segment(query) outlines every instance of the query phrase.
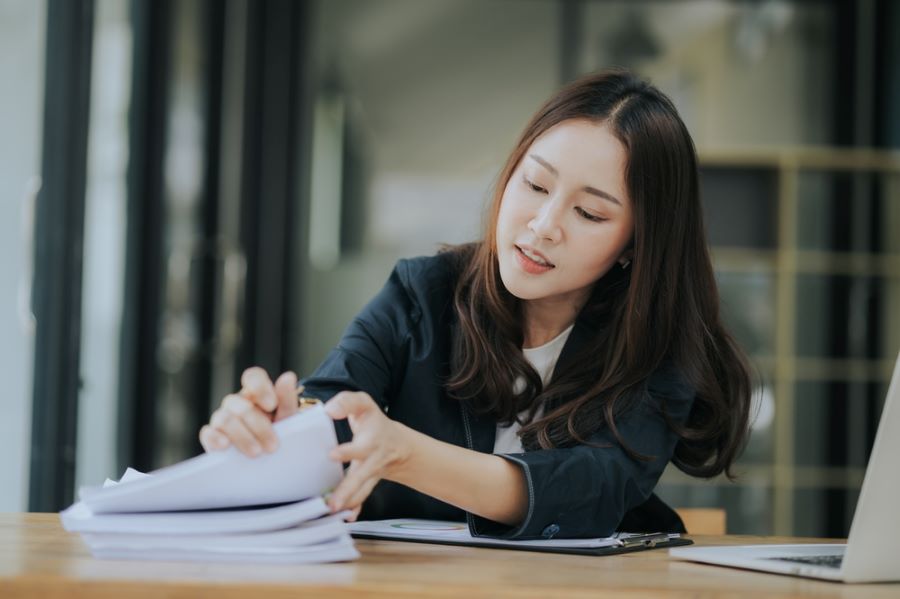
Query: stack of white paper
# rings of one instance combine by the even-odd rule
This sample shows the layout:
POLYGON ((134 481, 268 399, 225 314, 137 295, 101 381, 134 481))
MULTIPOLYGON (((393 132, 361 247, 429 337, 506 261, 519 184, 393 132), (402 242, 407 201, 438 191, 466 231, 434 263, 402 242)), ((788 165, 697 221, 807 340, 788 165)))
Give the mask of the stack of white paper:
POLYGON ((60 514, 65 529, 80 533, 95 557, 113 559, 138 559, 296 563, 352 560, 359 557, 340 514, 332 516, 322 496, 336 486, 342 476, 342 467, 326 456, 337 443, 332 422, 322 407, 312 407, 273 425, 279 438, 279 450, 258 458, 248 458, 232 447, 224 451, 202 455, 146 475, 129 470, 119 483, 80 489, 80 501, 60 514))

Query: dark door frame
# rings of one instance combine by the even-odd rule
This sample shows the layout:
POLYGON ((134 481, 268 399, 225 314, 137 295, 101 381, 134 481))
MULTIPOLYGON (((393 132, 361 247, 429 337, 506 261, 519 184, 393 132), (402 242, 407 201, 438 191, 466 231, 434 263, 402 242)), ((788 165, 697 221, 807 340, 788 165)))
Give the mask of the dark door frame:
POLYGON ((85 192, 94 0, 49 0, 47 6, 45 97, 43 140, 42 187, 37 198, 35 217, 34 271, 32 309, 36 318, 29 492, 28 511, 57 511, 72 502, 75 479, 78 401, 80 381, 81 299, 85 192))
POLYGON ((135 0, 130 4, 134 39, 131 102, 129 121, 129 160, 127 174, 127 208, 124 306, 123 310, 119 372, 119 399, 117 423, 117 445, 119 449, 119 471, 126 465, 145 470, 152 469, 152 440, 156 437, 157 423, 154 400, 157 388, 155 372, 156 348, 159 337, 157 319, 160 303, 158 291, 161 279, 161 229, 164 218, 164 165, 169 86, 172 6, 170 0, 156 0, 149 2, 135 0))

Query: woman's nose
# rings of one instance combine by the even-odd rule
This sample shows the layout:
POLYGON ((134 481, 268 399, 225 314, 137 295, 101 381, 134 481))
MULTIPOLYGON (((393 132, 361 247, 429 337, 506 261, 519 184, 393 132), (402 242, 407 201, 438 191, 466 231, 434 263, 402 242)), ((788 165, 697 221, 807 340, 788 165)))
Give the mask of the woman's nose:
POLYGON ((528 224, 529 229, 537 236, 552 242, 557 242, 561 239, 562 233, 561 220, 562 218, 561 203, 554 198, 548 198, 542 205, 534 217, 528 224))

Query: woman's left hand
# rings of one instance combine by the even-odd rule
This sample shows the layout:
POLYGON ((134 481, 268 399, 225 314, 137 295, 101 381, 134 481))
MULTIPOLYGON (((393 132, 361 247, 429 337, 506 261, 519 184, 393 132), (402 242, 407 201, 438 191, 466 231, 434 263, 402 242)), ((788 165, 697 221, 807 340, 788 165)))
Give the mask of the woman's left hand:
POLYGON ((369 395, 363 392, 345 392, 336 395, 326 403, 325 410, 333 420, 348 419, 353 435, 353 441, 338 446, 330 452, 329 458, 350 464, 342 481, 329 497, 331 511, 352 510, 351 520, 355 520, 364 501, 382 478, 389 478, 393 470, 401 465, 412 453, 402 425, 388 418, 369 395))

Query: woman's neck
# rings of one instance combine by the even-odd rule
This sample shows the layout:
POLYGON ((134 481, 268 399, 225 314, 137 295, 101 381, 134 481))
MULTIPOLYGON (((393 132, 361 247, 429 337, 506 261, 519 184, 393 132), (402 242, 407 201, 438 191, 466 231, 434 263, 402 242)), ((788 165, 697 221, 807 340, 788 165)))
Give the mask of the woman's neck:
POLYGON ((569 301, 535 300, 525 300, 523 307, 524 325, 523 329, 524 337, 523 348, 532 348, 541 346, 554 339, 570 326, 574 322, 581 307, 581 303, 575 304, 569 301))

